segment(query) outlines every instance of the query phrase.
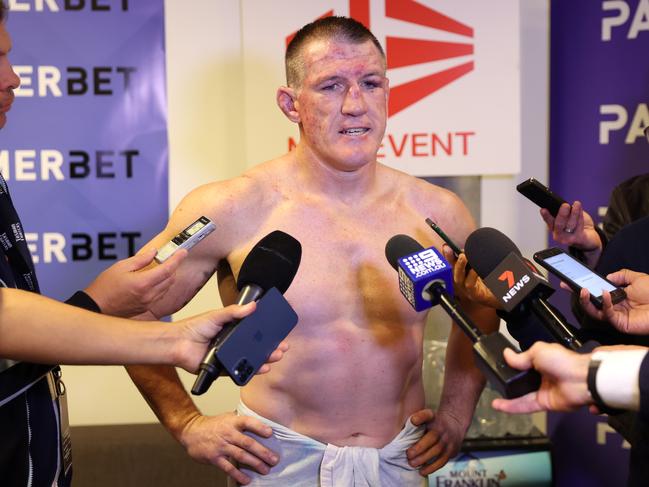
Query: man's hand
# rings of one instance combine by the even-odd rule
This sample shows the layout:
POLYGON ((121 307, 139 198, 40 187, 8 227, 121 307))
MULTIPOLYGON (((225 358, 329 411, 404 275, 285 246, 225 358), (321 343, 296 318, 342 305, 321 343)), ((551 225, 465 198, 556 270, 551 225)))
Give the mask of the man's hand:
MULTIPOLYGON (((252 302, 243 306, 232 305, 222 309, 208 312, 168 325, 178 330, 179 338, 174 354, 174 365, 179 366, 192 373, 196 372, 212 338, 221 330, 224 325, 234 320, 243 318, 251 314, 256 308, 256 303, 252 302)), ((270 371, 270 364, 279 361, 288 349, 288 342, 281 342, 275 351, 271 354, 266 363, 259 370, 256 374, 262 374, 270 371)))
POLYGON ((209 463, 218 467, 240 484, 246 485, 252 480, 235 466, 233 462, 247 466, 263 475, 268 474, 272 466, 276 465, 279 460, 279 456, 243 432, 247 431, 265 438, 272 436, 272 429, 255 418, 244 416, 237 416, 234 412, 210 417, 197 415, 186 425, 181 435, 180 440, 190 456, 201 463, 209 463))
POLYGON ((449 415, 427 409, 419 411, 412 415, 411 421, 414 426, 425 424, 427 430, 423 437, 406 452, 409 463, 412 467, 418 468, 421 475, 426 476, 441 468, 453 457, 458 454, 465 432, 457 419, 449 415))
POLYGON ((445 258, 453 267, 453 273, 455 293, 470 300, 491 308, 498 309, 502 307, 499 301, 488 288, 473 269, 466 273, 468 261, 464 253, 460 254, 458 258, 456 259, 451 249, 448 245, 444 244, 442 250, 445 258))
POLYGON ((511 367, 521 370, 533 368, 542 374, 542 381, 539 390, 511 400, 499 398, 493 400, 492 405, 494 409, 508 413, 530 413, 540 411, 573 411, 584 405, 592 403, 592 399, 587 388, 587 376, 590 359, 590 354, 578 354, 555 343, 536 342, 533 346, 526 351, 518 354, 510 349, 505 349, 504 356, 507 362, 511 367))
POLYGON ((187 254, 187 250, 181 249, 163 263, 146 269, 153 261, 156 254, 156 249, 149 249, 126 259, 117 262, 104 271, 84 290, 97 304, 104 314, 125 317, 131 317, 145 312, 151 304, 162 297, 174 282, 175 271, 187 254))
POLYGON ((609 291, 604 291, 602 297, 603 305, 601 310, 597 309, 590 301, 590 296, 588 290, 582 289, 579 298, 581 305, 589 315, 599 320, 605 320, 609 322, 619 331, 630 334, 649 334, 649 275, 624 269, 606 276, 611 282, 618 286, 625 286, 626 299, 613 305, 609 291))
POLYGON ((553 237, 554 240, 562 244, 575 247, 583 251, 589 264, 592 268, 598 260, 602 250, 602 243, 599 235, 595 229, 593 220, 589 214, 583 210, 581 202, 576 201, 571 205, 563 202, 555 218, 552 216, 547 209, 540 209, 541 215, 553 237))

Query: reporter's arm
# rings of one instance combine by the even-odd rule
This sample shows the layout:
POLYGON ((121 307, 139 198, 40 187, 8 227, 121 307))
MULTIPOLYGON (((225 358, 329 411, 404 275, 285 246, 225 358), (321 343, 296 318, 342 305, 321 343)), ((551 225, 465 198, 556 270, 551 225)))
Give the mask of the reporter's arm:
POLYGON ((591 387, 595 387, 596 394, 606 407, 638 411, 641 405, 640 382, 640 372, 642 364, 646 361, 645 367, 649 367, 649 362, 646 349, 639 348, 632 350, 606 351, 595 351, 591 357, 590 368, 593 383, 591 387))
POLYGON ((190 370, 195 370, 212 337, 230 320, 243 317, 254 310, 254 305, 242 307, 232 306, 225 309, 210 312, 172 324, 153 322, 135 321, 107 316, 70 306, 33 293, 9 288, 0 288, 0 357, 40 363, 87 364, 169 364, 178 365, 190 370))
MULTIPOLYGON (((599 350, 591 354, 580 354, 570 351, 559 345, 539 342, 527 351, 518 354, 509 349, 505 350, 505 359, 510 366, 520 370, 534 369, 542 374, 542 382, 539 390, 515 399, 495 399, 492 404, 495 409, 510 413, 527 413, 539 411, 573 411, 582 406, 594 404, 600 408, 609 408, 638 410, 641 406, 641 394, 649 398, 649 362, 646 348, 639 348, 605 351, 599 350), (641 379, 643 372, 648 379, 641 379)), ((649 411, 649 403, 645 400, 642 404, 649 411)))

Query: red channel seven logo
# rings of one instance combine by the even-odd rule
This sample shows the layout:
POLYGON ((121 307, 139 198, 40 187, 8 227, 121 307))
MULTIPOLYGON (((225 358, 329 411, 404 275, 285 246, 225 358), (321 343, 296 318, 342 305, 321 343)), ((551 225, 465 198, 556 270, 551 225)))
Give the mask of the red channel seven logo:
MULTIPOLYGON (((388 70, 411 66, 429 62, 446 60, 468 56, 474 54, 473 38, 474 34, 473 28, 436 10, 430 8, 414 0, 385 0, 385 17, 465 37, 467 42, 451 42, 436 40, 400 37, 374 32, 381 43, 385 46, 388 70)), ((474 60, 466 61, 458 60, 458 64, 421 77, 417 77, 401 84, 391 87, 388 105, 388 117, 393 116, 472 71, 474 67, 474 60)), ((370 0, 349 0, 349 15, 371 29, 370 8, 370 0)), ((318 19, 336 15, 333 9, 322 14, 318 19)), ((292 32, 286 39, 286 46, 292 40, 296 32, 292 32)))

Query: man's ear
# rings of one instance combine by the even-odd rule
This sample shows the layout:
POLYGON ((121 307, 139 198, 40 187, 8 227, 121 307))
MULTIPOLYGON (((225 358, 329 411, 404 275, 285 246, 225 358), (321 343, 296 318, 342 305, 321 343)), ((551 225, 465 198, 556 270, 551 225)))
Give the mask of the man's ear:
POLYGON ((296 92, 293 88, 283 86, 277 89, 276 100, 277 104, 286 117, 291 121, 295 123, 300 123, 299 109, 296 92))

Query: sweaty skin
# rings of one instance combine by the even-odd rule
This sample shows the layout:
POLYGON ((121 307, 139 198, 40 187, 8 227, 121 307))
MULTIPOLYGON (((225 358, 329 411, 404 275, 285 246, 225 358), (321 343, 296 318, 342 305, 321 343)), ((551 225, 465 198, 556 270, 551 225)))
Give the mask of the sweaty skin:
MULTIPOLYGON (((385 243, 397 233, 410 235, 426 247, 443 243, 427 226, 424 218, 431 217, 461 246, 475 226, 465 206, 453 193, 378 163, 375 158, 385 130, 388 87, 383 59, 372 42, 357 44, 331 40, 311 42, 303 54, 306 74, 299 88, 279 88, 277 102, 284 114, 300 126, 300 141, 294 151, 257 166, 236 179, 202 186, 188 195, 175 210, 168 225, 149 245, 159 246, 202 214, 213 220, 218 229, 192 250, 178 269, 174 286, 150 312, 159 317, 181 308, 209 278, 219 263, 220 290, 226 305, 236 294, 232 287, 242 263, 252 246, 269 232, 279 229, 301 241, 303 253, 298 273, 285 295, 299 316, 299 323, 289 337, 290 350, 268 375, 255 377, 241 392, 243 401, 257 413, 321 442, 381 448, 397 435, 407 417, 417 412, 414 422, 427 424, 428 432, 407 454, 412 464, 426 474, 442 466, 458 450, 484 381, 473 364, 470 343, 454 328, 450 335, 446 382, 439 412, 425 411, 421 369, 425 313, 415 313, 398 289, 398 277, 384 256, 385 243)), ((201 416, 170 370, 130 368, 130 373, 162 421, 195 459, 216 464, 242 484, 249 479, 231 464, 232 458, 266 474, 277 461, 271 452, 241 432, 248 430, 268 437, 270 429, 253 418, 236 418, 232 413, 211 418, 201 416)), ((498 326, 494 313, 466 302, 464 307, 488 331, 498 326)))

